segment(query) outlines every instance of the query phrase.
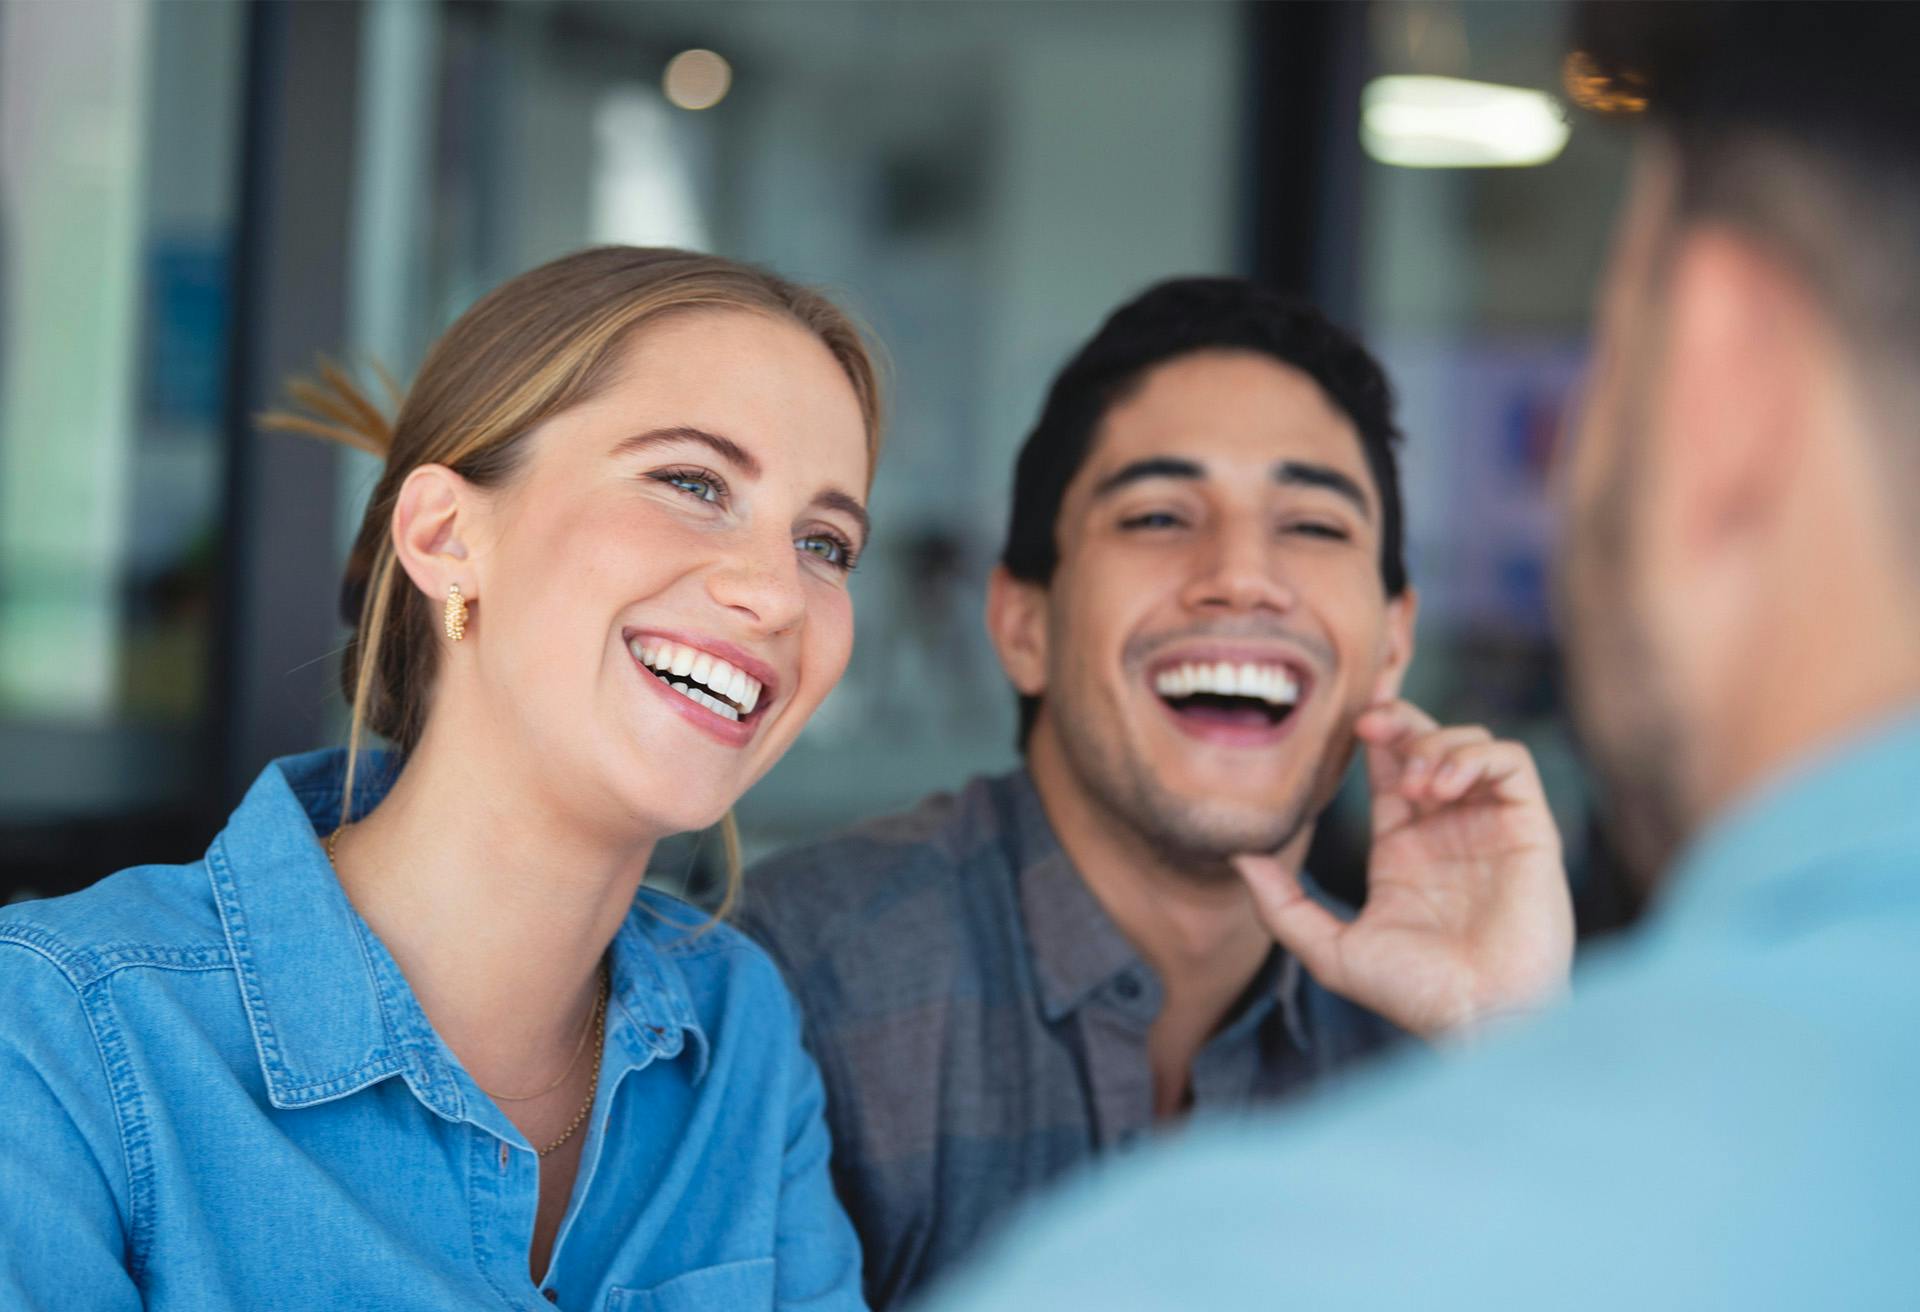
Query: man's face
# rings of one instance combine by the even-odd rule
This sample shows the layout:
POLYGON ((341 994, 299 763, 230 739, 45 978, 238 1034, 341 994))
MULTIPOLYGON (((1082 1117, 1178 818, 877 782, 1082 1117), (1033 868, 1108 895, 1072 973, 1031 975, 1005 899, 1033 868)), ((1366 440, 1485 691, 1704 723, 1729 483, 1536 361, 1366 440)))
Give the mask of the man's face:
POLYGON ((1177 867, 1215 870, 1231 854, 1277 851, 1300 833, 1334 793, 1351 753, 1353 721, 1369 704, 1394 694, 1411 651, 1413 597, 1387 598, 1380 573, 1381 509, 1356 430, 1308 376, 1263 354, 1206 350, 1160 364, 1109 411, 1088 458, 1067 490, 1057 523, 1059 566, 1044 593, 1044 652, 1025 690, 1043 699, 1030 750, 1059 755, 1077 787, 1106 817, 1129 828, 1177 867))
POLYGON ((1656 291, 1672 183, 1660 157, 1643 158, 1618 231, 1598 310, 1593 371, 1560 487, 1568 530, 1559 563, 1559 594, 1576 716, 1604 783, 1627 864, 1643 887, 1670 859, 1682 833, 1682 757, 1676 703, 1652 633, 1651 594, 1661 572, 1649 564, 1649 524, 1657 435, 1653 431, 1665 328, 1656 291))

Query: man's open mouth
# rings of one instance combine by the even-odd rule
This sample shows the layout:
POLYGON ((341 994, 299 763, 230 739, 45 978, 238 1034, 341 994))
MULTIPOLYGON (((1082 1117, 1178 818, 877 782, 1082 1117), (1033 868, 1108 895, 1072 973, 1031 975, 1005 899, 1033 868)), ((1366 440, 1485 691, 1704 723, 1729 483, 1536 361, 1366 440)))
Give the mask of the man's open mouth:
POLYGON ((629 641, 629 650, 636 660, 674 691, 724 719, 737 722, 752 715, 764 691, 763 684, 726 661, 693 647, 644 634, 629 641))
POLYGON ((1191 722, 1257 730, 1277 726, 1288 717, 1301 702, 1301 678, 1287 666, 1269 662, 1187 662, 1160 668, 1151 679, 1153 689, 1175 714, 1191 722))

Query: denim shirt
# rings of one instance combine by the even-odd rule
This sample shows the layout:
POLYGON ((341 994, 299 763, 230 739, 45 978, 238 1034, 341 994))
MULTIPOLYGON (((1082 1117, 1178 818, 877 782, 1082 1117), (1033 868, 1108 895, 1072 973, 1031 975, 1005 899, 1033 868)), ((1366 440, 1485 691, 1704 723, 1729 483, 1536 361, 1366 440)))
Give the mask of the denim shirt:
MULTIPOLYGON (((126 870, 77 895, 0 910, 0 1306, 11 1312, 71 1308, 694 1309, 859 1307, 860 1262, 855 1237, 831 1190, 820 1081, 801 1045, 795 1011, 772 963, 745 939, 670 898, 643 890, 613 943, 603 1065, 573 1194, 543 1283, 530 1279, 528 1255, 538 1197, 538 1156, 435 1033, 393 959, 345 898, 317 838, 339 817, 344 754, 323 752, 277 761, 262 774, 200 863, 126 870)), ((374 769, 355 813, 377 800, 387 771, 374 769)))

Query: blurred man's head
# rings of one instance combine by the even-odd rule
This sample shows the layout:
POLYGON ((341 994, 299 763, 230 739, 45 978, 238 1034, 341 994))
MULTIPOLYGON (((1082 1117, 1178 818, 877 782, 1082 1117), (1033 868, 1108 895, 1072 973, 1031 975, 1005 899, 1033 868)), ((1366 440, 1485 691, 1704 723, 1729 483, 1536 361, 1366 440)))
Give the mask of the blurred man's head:
POLYGON ((1021 743, 1037 776, 1070 786, 1089 811, 1130 832, 1173 866, 1229 877, 1227 855, 1278 850, 1304 834, 1336 788, 1352 749, 1352 723, 1369 703, 1395 693, 1411 652, 1415 599, 1406 582, 1391 393, 1376 362, 1315 311, 1237 279, 1187 279, 1160 284, 1116 312, 1060 373, 1018 461, 1008 541, 990 593, 989 627, 1021 702, 1021 743))
POLYGON ((1603 100, 1645 103, 1646 130, 1601 302, 1592 392, 1570 464, 1571 525, 1564 576, 1576 697, 1639 867, 1656 869, 1703 819, 1784 764, 1920 694, 1920 105, 1909 70, 1920 41, 1920 5, 1588 4, 1574 39, 1603 100))

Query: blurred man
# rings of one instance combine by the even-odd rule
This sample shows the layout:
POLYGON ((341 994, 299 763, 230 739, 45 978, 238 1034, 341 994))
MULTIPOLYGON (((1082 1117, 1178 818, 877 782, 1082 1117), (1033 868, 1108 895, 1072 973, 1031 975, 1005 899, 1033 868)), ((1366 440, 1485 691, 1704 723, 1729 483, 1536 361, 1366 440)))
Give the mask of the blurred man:
POLYGON ((1526 1307, 1912 1307, 1920 1278, 1920 480, 1920 107, 1909 72, 1920 28, 1916 6, 1609 6, 1586 14, 1582 47, 1600 74, 1595 100, 1653 105, 1601 306, 1594 389, 1572 461, 1567 586, 1579 701, 1639 851, 1660 862, 1684 840, 1688 848, 1645 932, 1581 976, 1571 1006, 1464 1059, 1425 1062, 1296 1117, 1193 1136, 1171 1153, 1122 1168, 1020 1229, 1020 1244, 952 1293, 951 1308, 1526 1307))
POLYGON ((1396 696, 1413 649, 1415 598, 1405 578, 1390 392, 1374 360, 1316 313, 1235 279, 1162 283, 1116 313, 1060 374, 1019 460, 1007 549, 990 585, 988 627, 1020 700, 1025 768, 777 860, 750 876, 744 923, 784 965, 827 1085, 836 1182, 864 1242, 868 1297, 890 1305, 966 1252, 1021 1199, 1075 1165, 1183 1114, 1275 1099, 1374 1047, 1387 1025, 1430 1036, 1536 1003, 1565 980, 1572 926, 1558 841, 1527 752, 1478 728, 1444 729, 1396 696), (1298 877, 1316 817, 1332 797, 1358 739, 1366 744, 1376 830, 1365 913, 1350 925, 1308 898, 1298 877))

